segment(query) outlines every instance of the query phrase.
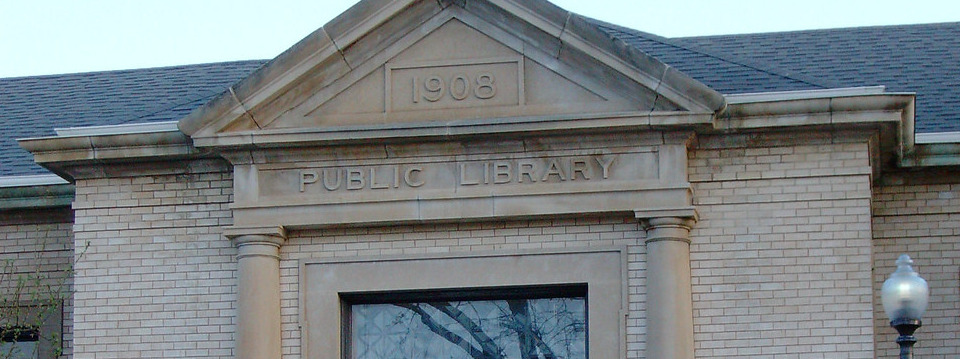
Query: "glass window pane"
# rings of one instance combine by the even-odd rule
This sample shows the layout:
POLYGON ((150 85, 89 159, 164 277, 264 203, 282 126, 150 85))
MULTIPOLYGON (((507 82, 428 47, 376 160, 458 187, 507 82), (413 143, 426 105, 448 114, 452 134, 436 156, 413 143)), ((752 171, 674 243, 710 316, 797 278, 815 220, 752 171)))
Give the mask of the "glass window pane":
POLYGON ((0 342, 0 357, 14 359, 38 359, 38 341, 23 341, 21 342, 0 342))
POLYGON ((432 358, 471 359, 586 359, 586 312, 585 299, 581 297, 533 299, 376 304, 351 305, 351 352, 354 359, 432 358))

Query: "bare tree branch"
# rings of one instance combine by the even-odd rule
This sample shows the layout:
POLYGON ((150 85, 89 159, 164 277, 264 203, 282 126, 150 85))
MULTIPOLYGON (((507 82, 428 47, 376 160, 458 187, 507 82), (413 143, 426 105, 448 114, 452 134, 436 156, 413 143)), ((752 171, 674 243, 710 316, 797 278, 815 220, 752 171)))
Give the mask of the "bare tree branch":
POLYGON ((526 359, 539 359, 536 349, 535 338, 531 325, 531 320, 527 306, 526 300, 508 300, 507 303, 512 313, 513 328, 516 332, 518 336, 518 342, 521 354, 521 358, 526 359))
POLYGON ((481 346, 485 355, 484 359, 502 359, 503 356, 499 347, 492 338, 489 337, 483 330, 481 326, 476 323, 467 315, 450 303, 429 303, 427 304, 435 308, 460 324, 481 346))
POLYGON ((393 304, 395 305, 412 311, 420 317, 422 323, 427 326, 428 329, 449 342, 461 348, 465 351, 472 357, 476 359, 485 359, 486 357, 483 352, 475 348, 465 339, 445 328, 434 320, 432 316, 417 305, 413 304, 393 304))

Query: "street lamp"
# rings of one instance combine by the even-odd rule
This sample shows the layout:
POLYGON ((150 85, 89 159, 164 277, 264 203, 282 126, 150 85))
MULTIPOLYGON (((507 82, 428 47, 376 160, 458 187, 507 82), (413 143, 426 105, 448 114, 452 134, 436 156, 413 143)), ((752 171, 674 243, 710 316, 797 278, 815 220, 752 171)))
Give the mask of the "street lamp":
POLYGON ((912 359, 911 347, 918 341, 912 334, 922 325, 921 317, 928 305, 929 293, 928 285, 911 266, 913 262, 908 255, 902 254, 896 262, 897 270, 884 282, 881 292, 882 305, 892 325, 900 335, 896 341, 900 346, 900 359, 912 359))

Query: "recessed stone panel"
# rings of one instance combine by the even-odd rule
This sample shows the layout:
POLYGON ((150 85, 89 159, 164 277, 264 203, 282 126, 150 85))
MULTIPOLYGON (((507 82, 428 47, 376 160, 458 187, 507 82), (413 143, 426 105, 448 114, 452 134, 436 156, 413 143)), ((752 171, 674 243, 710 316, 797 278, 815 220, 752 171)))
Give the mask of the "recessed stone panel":
POLYGON ((364 202, 373 199, 417 199, 513 195, 527 193, 553 193, 594 191, 605 188, 635 188, 657 183, 660 176, 658 151, 652 147, 621 152, 599 151, 578 151, 490 156, 471 156, 451 161, 441 158, 412 161, 383 161, 387 163, 342 162, 319 166, 310 164, 302 165, 293 164, 262 166, 259 171, 259 203, 275 203, 294 204, 364 202))
POLYGON ((483 60, 426 62, 405 65, 388 64, 385 89, 387 89, 388 111, 414 111, 493 106, 519 106, 523 104, 523 86, 522 57, 483 60))

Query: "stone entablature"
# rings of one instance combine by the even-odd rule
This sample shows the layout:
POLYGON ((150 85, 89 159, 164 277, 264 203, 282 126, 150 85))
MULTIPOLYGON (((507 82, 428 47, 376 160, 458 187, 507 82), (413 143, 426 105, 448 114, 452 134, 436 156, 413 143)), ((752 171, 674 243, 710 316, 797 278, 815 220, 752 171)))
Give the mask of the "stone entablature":
POLYGON ((295 151, 271 150, 252 156, 247 153, 228 154, 236 169, 234 214, 236 227, 285 226, 290 228, 383 223, 465 220, 596 213, 631 213, 639 209, 690 209, 691 193, 686 178, 686 151, 690 134, 650 133, 612 137, 608 135, 560 136, 505 139, 492 143, 484 141, 467 141, 438 144, 399 144, 383 146, 342 147, 324 151, 295 151))

